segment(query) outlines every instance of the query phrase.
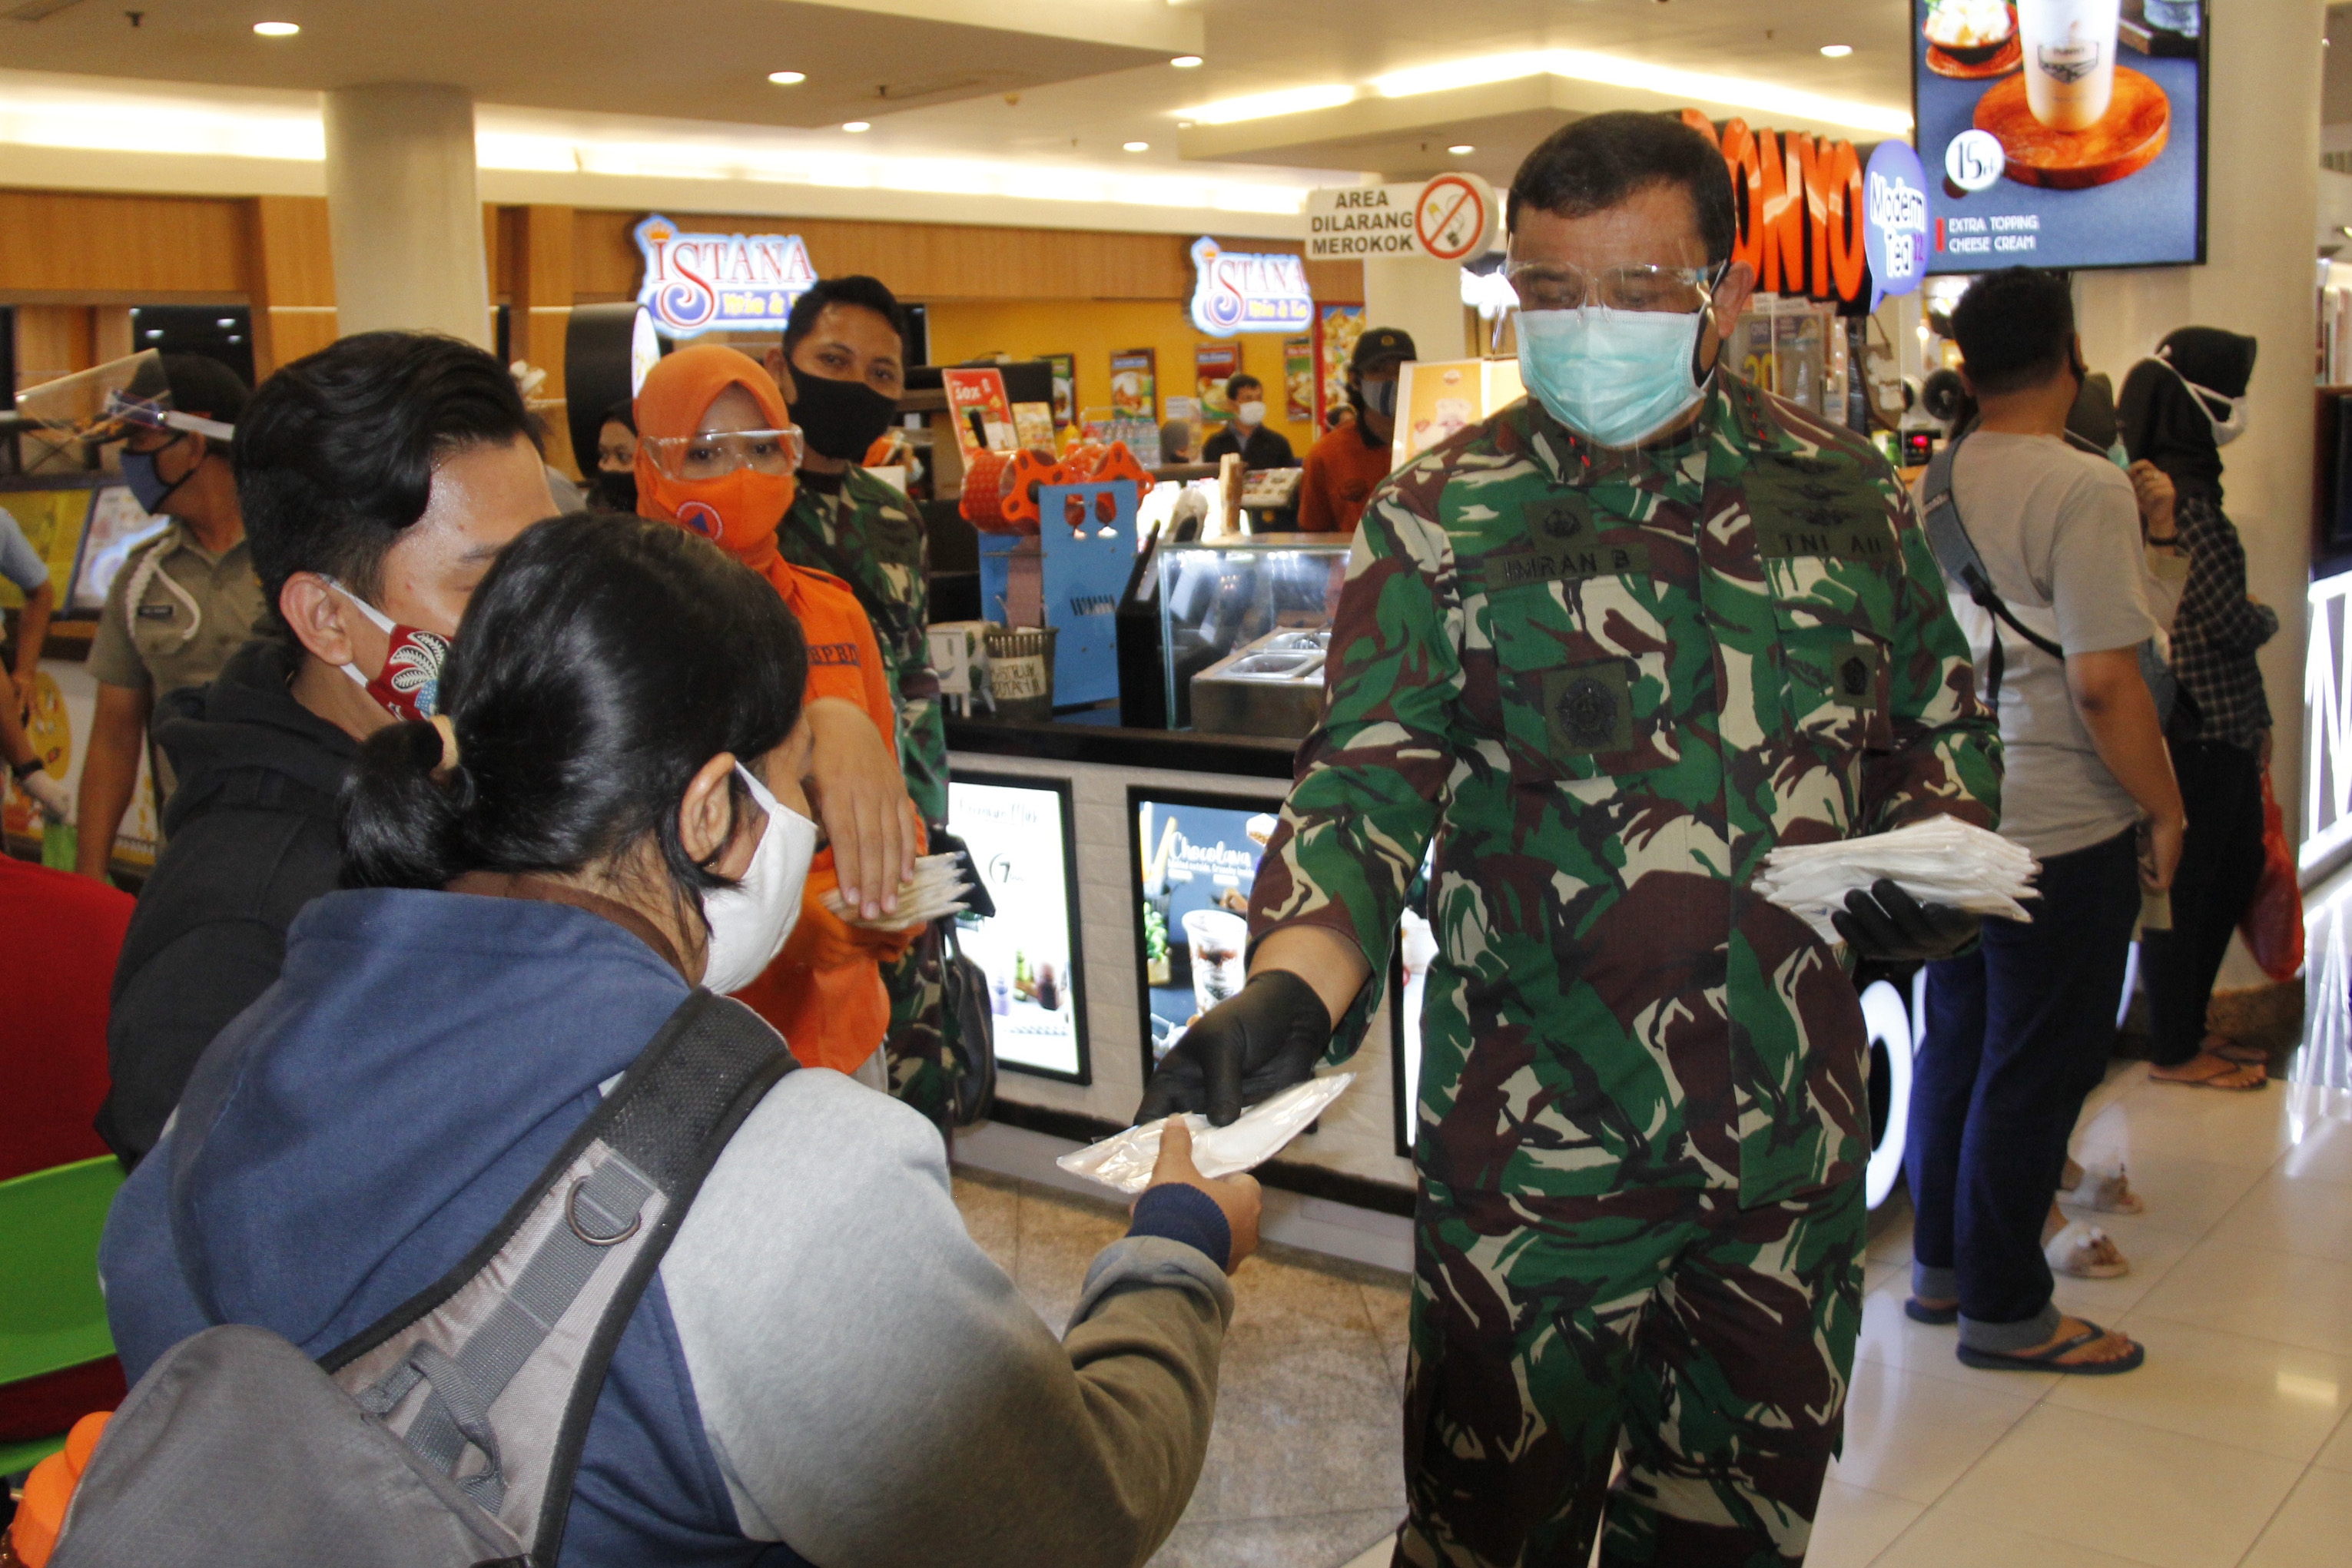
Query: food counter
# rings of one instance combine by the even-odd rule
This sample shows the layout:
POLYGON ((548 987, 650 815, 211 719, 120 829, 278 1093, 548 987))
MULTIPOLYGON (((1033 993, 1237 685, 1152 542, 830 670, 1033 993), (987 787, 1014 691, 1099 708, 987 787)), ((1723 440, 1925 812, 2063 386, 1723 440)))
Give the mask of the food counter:
MULTIPOLYGON (((950 826, 969 842, 1000 913, 962 931, 961 946, 991 977, 1000 1075, 991 1123, 958 1135, 958 1160, 1105 1197, 1108 1190, 1055 1170, 1052 1158, 1129 1124, 1152 1061, 1200 1009, 1240 985, 1243 913, 1263 845, 1289 782, 1295 742, 1286 738, 1119 727, 1101 709, 1049 722, 950 719, 950 826)), ((1269 1189, 1265 1233, 1272 1239, 1398 1269, 1408 1267, 1412 1184, 1395 1022, 1385 1004, 1349 1068, 1359 1080, 1318 1124, 1258 1175, 1269 1189)))

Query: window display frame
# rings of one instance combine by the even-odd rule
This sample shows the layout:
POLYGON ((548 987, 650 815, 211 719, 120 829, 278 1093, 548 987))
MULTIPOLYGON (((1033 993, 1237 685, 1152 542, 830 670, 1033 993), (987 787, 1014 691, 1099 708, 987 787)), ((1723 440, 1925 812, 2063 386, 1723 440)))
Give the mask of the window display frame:
POLYGON ((1093 1082, 1090 1030, 1087 1010, 1081 896, 1076 834, 1076 804, 1072 781, 1067 779, 978 769, 950 768, 950 831, 953 831, 952 786, 958 783, 1030 789, 1056 796, 1059 802, 1063 882, 1069 946, 1067 980, 1078 1063, 1074 1074, 1013 1061, 996 1053, 997 1069, 1087 1088, 1093 1082))
POLYGON ((1145 894, 1142 862, 1147 850, 1141 841, 1139 809, 1146 801, 1157 805, 1280 815, 1287 792, 1222 792, 1129 783, 1124 791, 1128 893, 1127 915, 1134 967, 1137 1004, 1138 1048, 1146 1084, 1158 1066, 1153 1055, 1151 993, 1142 911, 1145 894))

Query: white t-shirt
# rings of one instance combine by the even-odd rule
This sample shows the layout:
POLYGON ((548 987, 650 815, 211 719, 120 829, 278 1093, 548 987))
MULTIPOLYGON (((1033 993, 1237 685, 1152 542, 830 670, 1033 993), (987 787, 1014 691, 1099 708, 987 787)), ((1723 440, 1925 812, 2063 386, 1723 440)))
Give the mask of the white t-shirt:
MULTIPOLYGON (((2148 602, 2137 505, 2131 481, 2110 463, 2077 451, 2059 438, 1979 432, 1965 439, 1954 465, 1954 501, 1995 588, 2020 622, 2074 654, 2136 647, 2159 630, 2148 602)), ((2140 815, 2137 804, 2101 761, 2067 688, 2063 661, 2035 648, 2005 626, 2000 628, 2005 666, 1997 715, 2006 756, 2000 833, 2044 858, 2092 847, 2130 828, 2140 815)), ((1952 591, 1951 607, 1970 644, 1981 695, 1989 687, 1988 656, 1996 622, 1960 591, 1952 591)))

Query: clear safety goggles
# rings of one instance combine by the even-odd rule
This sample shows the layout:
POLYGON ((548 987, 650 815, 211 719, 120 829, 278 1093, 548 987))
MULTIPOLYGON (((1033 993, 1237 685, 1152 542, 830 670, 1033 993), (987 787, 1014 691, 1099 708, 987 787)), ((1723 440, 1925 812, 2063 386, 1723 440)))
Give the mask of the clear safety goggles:
POLYGON ((149 350, 19 392, 10 424, 34 446, 26 462, 26 470, 39 472, 43 456, 69 456, 78 463, 81 445, 123 440, 143 432, 167 433, 195 432, 224 441, 234 439, 235 425, 175 410, 159 351, 149 350))
POLYGON ((1570 310, 1592 304, 1623 311, 1692 315, 1706 308, 1722 273, 1717 268, 1637 265, 1588 271, 1570 263, 1507 262, 1506 277, 1521 308, 1538 311, 1570 310))
POLYGON ((677 437, 639 437, 638 444, 658 472, 675 480, 698 481, 719 478, 746 468, 768 475, 788 476, 797 471, 805 449, 802 433, 796 426, 780 428, 713 433, 677 437))

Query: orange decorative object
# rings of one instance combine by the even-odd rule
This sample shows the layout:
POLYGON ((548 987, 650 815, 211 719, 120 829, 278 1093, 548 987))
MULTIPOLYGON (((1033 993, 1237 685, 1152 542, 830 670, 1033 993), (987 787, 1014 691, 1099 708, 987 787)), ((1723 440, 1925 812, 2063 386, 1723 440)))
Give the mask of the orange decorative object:
POLYGON ((1123 442, 1113 442, 1092 473, 1085 476, 1097 483, 1123 479, 1130 480, 1138 484, 1139 496, 1150 491, 1155 481, 1123 442))
POLYGON ((1009 461, 1007 455, 996 452, 984 452, 976 455, 965 470, 959 512, 981 532, 1013 533, 1024 531, 1005 519, 1002 509, 1003 493, 1000 486, 1009 461))
POLYGON ((1015 453, 1001 471, 999 512, 1005 522, 1017 526, 1013 531, 1035 535, 1040 526, 1038 489, 1043 485, 1067 483, 1064 465, 1037 452, 1024 449, 1015 453))
POLYGON ((27 1568, 43 1568, 52 1555, 72 1495, 111 1413, 99 1412, 82 1416, 70 1430, 64 1449, 41 1460, 27 1477, 21 1502, 11 1526, 8 1542, 16 1559, 27 1568))
POLYGON ((2171 114, 2169 99, 2155 80, 2126 68, 2116 68, 2111 105, 2100 120, 2082 131, 2056 131, 2034 118, 2028 104, 2024 75, 2011 78, 1985 92, 1978 103, 1973 124, 2000 139, 2006 154, 2006 177, 2020 183, 2053 189, 2085 189, 2120 181, 2153 163, 2168 143, 2171 114))

